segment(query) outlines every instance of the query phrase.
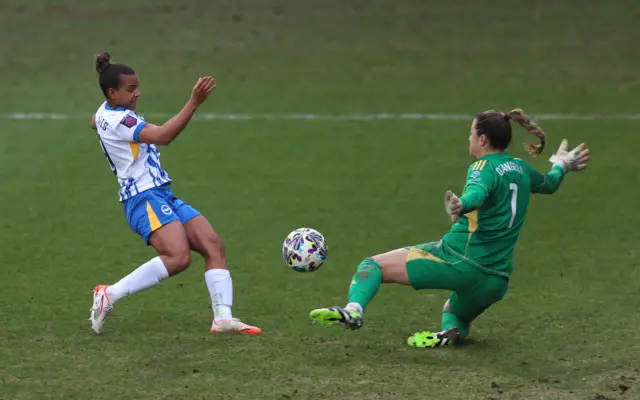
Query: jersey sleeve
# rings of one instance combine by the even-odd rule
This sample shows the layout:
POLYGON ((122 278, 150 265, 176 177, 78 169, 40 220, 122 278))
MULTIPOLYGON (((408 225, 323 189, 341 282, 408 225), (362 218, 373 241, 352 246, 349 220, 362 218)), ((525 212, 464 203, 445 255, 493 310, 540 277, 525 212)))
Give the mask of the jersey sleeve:
POLYGON ((564 168, 560 166, 554 166, 548 173, 544 174, 540 172, 525 162, 522 162, 526 171, 529 174, 531 182, 531 193, 538 194, 552 194, 556 192, 560 186, 564 178, 565 174, 564 168))
POLYGON ((463 208, 462 213, 464 214, 479 208, 484 202, 490 193, 494 186, 496 177, 493 168, 489 165, 487 160, 479 160, 470 166, 467 173, 466 182, 464 187, 463 194, 460 198, 463 208))
POLYGON ((124 114, 114 129, 116 136, 120 139, 126 141, 139 142, 139 134, 142 129, 147 123, 139 116, 133 113, 129 112, 124 114))

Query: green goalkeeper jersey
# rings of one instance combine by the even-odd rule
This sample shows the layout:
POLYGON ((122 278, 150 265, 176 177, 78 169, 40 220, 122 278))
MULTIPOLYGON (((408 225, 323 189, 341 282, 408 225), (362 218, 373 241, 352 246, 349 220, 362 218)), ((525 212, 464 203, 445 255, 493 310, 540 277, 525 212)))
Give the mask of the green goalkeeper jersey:
POLYGON ((457 257, 489 272, 506 276, 511 274, 514 248, 523 225, 532 193, 549 194, 554 193, 560 185, 565 175, 564 169, 560 166, 554 166, 548 174, 542 174, 522 160, 511 157, 507 152, 490 154, 480 158, 469 167, 463 193, 460 197, 463 208, 461 216, 451 229, 442 239, 444 247, 457 257))

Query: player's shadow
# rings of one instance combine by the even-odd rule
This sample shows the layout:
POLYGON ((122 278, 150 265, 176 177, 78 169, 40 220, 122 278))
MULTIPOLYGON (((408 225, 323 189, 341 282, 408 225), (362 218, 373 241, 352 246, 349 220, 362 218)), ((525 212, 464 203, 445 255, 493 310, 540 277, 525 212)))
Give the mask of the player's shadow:
MULTIPOLYGON (((324 347, 322 352, 314 351, 315 356, 309 357, 307 361, 312 364, 333 367, 337 365, 346 365, 356 363, 370 362, 383 359, 385 363, 396 364, 414 364, 420 368, 426 365, 436 364, 440 367, 455 366, 457 362, 457 357, 451 358, 446 355, 457 351, 490 352, 495 343, 493 340, 468 338, 456 344, 435 348, 420 348, 407 346, 406 339, 408 335, 397 338, 388 338, 381 340, 371 340, 355 341, 349 340, 343 341, 335 337, 330 340, 314 340, 309 342, 310 345, 324 347), (341 356, 336 358, 337 353, 341 356)), ((380 339, 379 335, 376 339, 380 339)))
POLYGON ((432 348, 428 348, 410 347, 404 342, 402 343, 408 351, 429 351, 442 352, 455 351, 466 350, 464 351, 479 349, 477 350, 489 348, 491 347, 491 340, 480 340, 472 338, 467 338, 455 344, 452 344, 441 347, 432 348))
POLYGON ((449 347, 453 349, 462 348, 470 346, 475 346, 473 347, 481 346, 485 346, 488 344, 484 341, 479 341, 473 338, 467 338, 449 347))

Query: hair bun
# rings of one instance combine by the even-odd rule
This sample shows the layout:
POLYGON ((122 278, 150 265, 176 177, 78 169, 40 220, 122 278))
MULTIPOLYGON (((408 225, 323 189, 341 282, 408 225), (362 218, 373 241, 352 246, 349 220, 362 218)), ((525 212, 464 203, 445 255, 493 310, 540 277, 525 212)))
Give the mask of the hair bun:
POLYGON ((96 58, 96 68, 97 72, 101 74, 105 72, 111 65, 110 58, 110 54, 107 52, 101 52, 96 58))

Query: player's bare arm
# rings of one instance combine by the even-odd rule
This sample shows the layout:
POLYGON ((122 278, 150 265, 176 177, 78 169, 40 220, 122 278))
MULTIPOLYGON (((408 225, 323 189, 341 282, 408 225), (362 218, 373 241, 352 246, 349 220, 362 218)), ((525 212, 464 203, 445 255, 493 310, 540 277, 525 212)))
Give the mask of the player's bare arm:
POLYGON ((148 124, 141 130, 139 137, 139 142, 160 145, 169 145, 185 128, 195 113, 197 109, 208 97, 216 87, 214 78, 208 76, 199 78, 192 91, 191 98, 178 114, 160 126, 148 124))

